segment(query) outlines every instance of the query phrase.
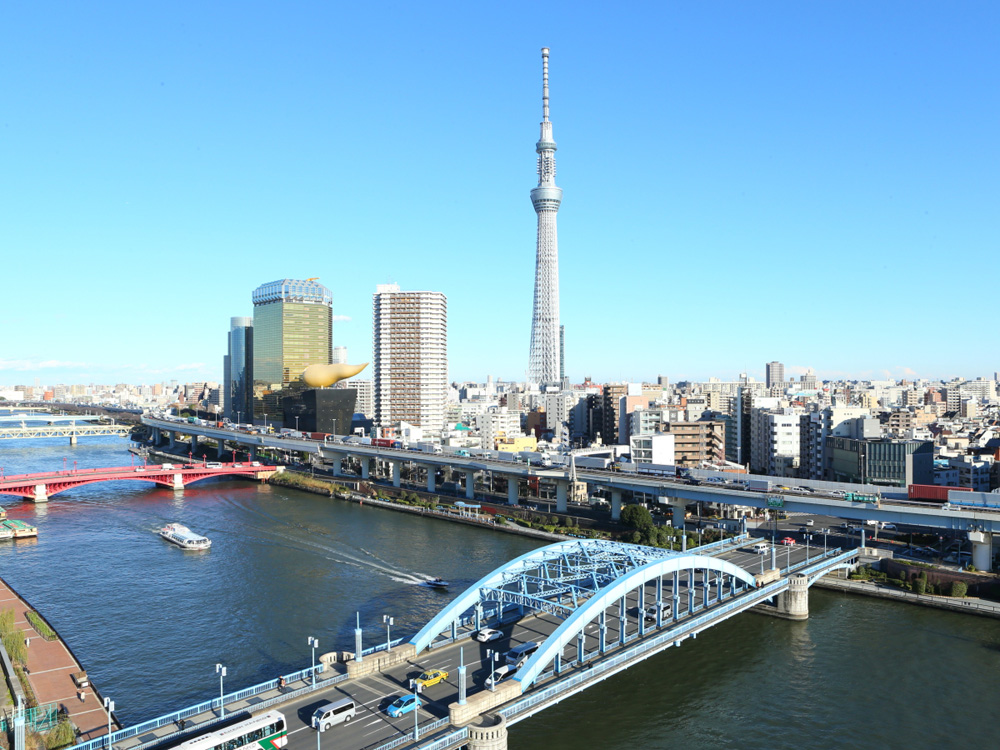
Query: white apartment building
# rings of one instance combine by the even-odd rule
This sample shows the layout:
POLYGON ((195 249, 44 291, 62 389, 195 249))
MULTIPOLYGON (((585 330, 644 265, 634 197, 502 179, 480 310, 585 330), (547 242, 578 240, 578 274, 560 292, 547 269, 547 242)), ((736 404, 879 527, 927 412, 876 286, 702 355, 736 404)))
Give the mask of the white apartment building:
POLYGON ((501 437, 516 437, 522 435, 521 428, 522 412, 504 407, 493 407, 476 417, 476 426, 480 433, 482 442, 481 448, 491 450, 495 449, 497 439, 501 437))
POLYGON ((751 414, 751 472, 776 476, 794 476, 800 460, 800 416, 789 408, 776 412, 766 411, 754 408, 751 414))
POLYGON ((403 421, 419 426, 429 435, 439 435, 445 426, 448 387, 447 372, 447 304, 445 294, 428 291, 401 291, 397 284, 377 285, 373 300, 373 335, 374 417, 377 425, 386 426, 403 421))
POLYGON ((992 456, 978 456, 964 455, 949 459, 949 467, 958 471, 958 486, 971 488, 975 492, 990 492, 990 478, 993 461, 992 456))
POLYGON ((643 435, 630 435, 630 452, 632 463, 648 463, 660 465, 675 465, 675 435, 668 433, 658 433, 643 435))

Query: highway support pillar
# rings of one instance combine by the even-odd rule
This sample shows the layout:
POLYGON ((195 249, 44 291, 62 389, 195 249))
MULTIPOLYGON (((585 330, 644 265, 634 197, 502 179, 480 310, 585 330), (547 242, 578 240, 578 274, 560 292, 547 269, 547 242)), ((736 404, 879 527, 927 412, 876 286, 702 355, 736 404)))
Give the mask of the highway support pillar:
POLYGON ((470 470, 465 473, 465 494, 467 500, 475 500, 475 471, 470 470))
POLYGON ((36 484, 34 488, 34 495, 32 499, 36 503, 48 501, 47 488, 46 484, 36 484))
POLYGON ((335 454, 331 460, 332 468, 332 472, 334 476, 342 476, 342 464, 343 456, 339 454, 335 454))
POLYGON ((217 457, 221 460, 225 451, 225 443, 223 439, 218 439, 216 442, 217 457))
POLYGON ((476 721, 469 725, 468 741, 466 747, 470 750, 507 750, 508 745, 507 740, 506 718, 500 713, 495 715, 483 715, 476 721))
POLYGON ((561 480, 557 480, 556 485, 556 506, 557 512, 563 513, 567 513, 567 504, 568 482, 561 480))
POLYGON ((427 492, 431 493, 435 493, 435 467, 432 465, 428 465, 424 467, 426 471, 426 480, 427 492))
POLYGON ((161 432, 159 428, 153 427, 151 434, 151 439, 153 446, 157 446, 161 443, 162 436, 161 432))
POLYGON ((508 485, 508 505, 518 505, 518 480, 516 475, 507 475, 508 485))
POLYGON ((972 543, 972 563, 978 571, 991 571, 993 567, 992 563, 993 559, 992 547, 993 545, 992 533, 980 531, 972 531, 968 532, 968 540, 972 543))
POLYGON ((249 450, 249 456, 251 461, 257 461, 259 457, 258 450, 257 446, 251 446, 249 450))
POLYGON ((183 480, 181 474, 178 473, 173 475, 173 490, 184 490, 184 485, 183 480))
POLYGON ((190 450, 192 454, 192 459, 194 453, 196 453, 198 446, 198 436, 193 434, 190 437, 190 450))
POLYGON ((612 490, 611 495, 611 516, 612 520, 619 520, 621 516, 622 494, 620 490, 612 490))
POLYGON ((399 488, 401 485, 401 466, 399 461, 391 461, 392 473, 392 483, 393 487, 399 488))
POLYGON ((361 479, 369 479, 370 475, 371 465, 371 459, 367 457, 362 457, 360 462, 361 470, 361 479))
POLYGON ((169 449, 172 451, 176 446, 176 431, 170 431, 169 434, 169 449))

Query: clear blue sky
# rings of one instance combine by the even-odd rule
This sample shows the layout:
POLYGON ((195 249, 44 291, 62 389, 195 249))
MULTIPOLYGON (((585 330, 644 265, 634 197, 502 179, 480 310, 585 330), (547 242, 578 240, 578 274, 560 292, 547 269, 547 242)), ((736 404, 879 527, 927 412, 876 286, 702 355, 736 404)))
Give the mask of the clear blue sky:
POLYGON ((999 369, 995 313, 1000 251, 1000 6, 995 2, 436 3, 30 2, 0 7, 0 63, 3 73, 0 151, 0 245, 4 283, 0 304, 0 384, 220 379, 229 316, 252 314, 250 291, 265 280, 318 276, 335 294, 335 344, 347 345, 353 362, 370 359, 371 296, 378 282, 441 291, 448 296, 451 379, 522 378, 527 365, 534 267, 535 217, 530 202, 540 115, 540 47, 551 46, 552 115, 564 201, 559 216, 561 307, 571 379, 734 378, 741 370, 760 375, 771 358, 830 377, 987 375, 999 369))

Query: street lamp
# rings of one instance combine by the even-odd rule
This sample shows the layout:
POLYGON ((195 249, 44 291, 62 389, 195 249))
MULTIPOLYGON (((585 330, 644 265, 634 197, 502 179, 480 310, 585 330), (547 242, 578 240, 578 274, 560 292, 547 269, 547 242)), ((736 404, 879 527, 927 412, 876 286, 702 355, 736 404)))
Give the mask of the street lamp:
POLYGON ((388 652, 390 649, 391 638, 390 637, 390 632, 391 627, 394 623, 393 618, 387 615, 383 615, 383 621, 386 625, 387 629, 387 634, 386 651, 388 652))
POLYGON ((220 663, 217 663, 215 670, 219 675, 220 683, 220 718, 224 716, 224 699, 223 680, 227 673, 227 668, 220 663))
POLYGON ((497 651, 491 649, 487 649, 486 654, 488 659, 490 659, 490 673, 487 679, 488 680, 491 692, 495 692, 495 682, 494 678, 496 661, 499 659, 500 655, 497 651))
POLYGON ((107 713, 108 721, 107 744, 108 750, 112 747, 111 743, 112 725, 112 713, 115 709, 115 703, 106 696, 103 701, 103 705, 105 706, 107 713))
POLYGON ((318 638, 313 637, 309 636, 307 640, 308 645, 312 647, 312 684, 315 685, 316 683, 315 655, 318 644, 318 638))

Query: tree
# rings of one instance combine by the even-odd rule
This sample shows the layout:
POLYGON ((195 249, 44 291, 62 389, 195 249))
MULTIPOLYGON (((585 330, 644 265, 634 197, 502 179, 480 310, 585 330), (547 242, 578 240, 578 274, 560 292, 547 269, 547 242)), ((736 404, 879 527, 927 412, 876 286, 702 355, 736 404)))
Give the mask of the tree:
POLYGON ((625 506, 621 513, 621 522, 630 528, 636 529, 641 531, 646 530, 650 530, 654 528, 652 517, 648 509, 644 506, 636 504, 625 506))
POLYGON ((918 577, 914 581, 913 591, 919 595, 926 593, 928 579, 926 571, 922 571, 918 577))
POLYGON ((967 585, 964 581, 952 581, 950 594, 952 597, 961 598, 965 597, 968 589, 967 585))

